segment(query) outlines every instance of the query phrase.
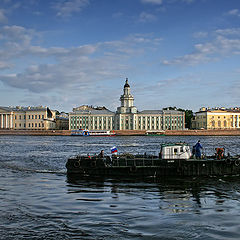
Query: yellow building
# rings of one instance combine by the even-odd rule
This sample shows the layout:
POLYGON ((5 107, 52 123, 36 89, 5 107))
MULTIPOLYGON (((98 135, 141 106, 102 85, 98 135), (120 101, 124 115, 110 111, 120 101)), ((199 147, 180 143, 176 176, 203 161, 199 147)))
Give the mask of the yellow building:
POLYGON ((27 130, 42 130, 55 129, 56 127, 56 115, 55 111, 50 110, 48 107, 23 107, 17 106, 19 107, 0 107, 0 128, 5 129, 27 130))
POLYGON ((240 109, 236 108, 229 109, 221 108, 211 109, 201 108, 198 113, 197 111, 195 115, 195 116, 192 120, 192 128, 195 129, 236 129, 240 128, 240 109))

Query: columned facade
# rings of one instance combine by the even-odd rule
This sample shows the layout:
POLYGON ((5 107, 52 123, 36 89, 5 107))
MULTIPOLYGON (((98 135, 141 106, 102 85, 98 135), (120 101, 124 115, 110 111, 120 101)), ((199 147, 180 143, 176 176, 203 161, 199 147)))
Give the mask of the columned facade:
POLYGON ((12 129, 13 127, 13 113, 9 108, 5 107, 0 107, 0 129, 12 129))
POLYGON ((110 111, 105 108, 94 108, 87 106, 83 106, 73 109, 73 112, 69 114, 69 129, 72 130, 80 129, 97 130, 145 130, 155 132, 153 131, 170 130, 180 130, 184 129, 185 123, 185 113, 181 111, 171 110, 150 110, 138 111, 134 104, 134 98, 131 94, 130 90, 130 86, 127 78, 123 89, 123 93, 120 98, 121 105, 117 109, 115 113, 110 111))
POLYGON ((194 118, 192 121, 192 128, 199 129, 240 129, 240 110, 238 109, 209 109, 202 108, 200 111, 196 113, 194 118))

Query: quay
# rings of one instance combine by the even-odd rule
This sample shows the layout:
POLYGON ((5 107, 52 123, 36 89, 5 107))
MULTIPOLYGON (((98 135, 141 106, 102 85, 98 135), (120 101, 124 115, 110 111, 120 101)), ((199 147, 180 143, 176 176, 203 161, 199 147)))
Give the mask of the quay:
MULTIPOLYGON (((157 131, 151 132, 151 134, 145 130, 115 130, 116 136, 148 136, 146 135, 155 136, 240 136, 240 130, 237 129, 233 130, 222 129, 222 130, 216 129, 218 130, 173 130, 157 131)), ((71 134, 71 130, 11 130, 1 129, 0 131, 0 135, 21 135, 40 136, 70 136, 71 134)))

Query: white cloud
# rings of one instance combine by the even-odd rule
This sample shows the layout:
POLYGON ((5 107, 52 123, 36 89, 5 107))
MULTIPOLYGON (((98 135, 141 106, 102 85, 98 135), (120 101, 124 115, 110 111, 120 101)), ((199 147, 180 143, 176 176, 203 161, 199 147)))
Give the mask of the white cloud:
POLYGON ((240 28, 231 28, 229 29, 218 29, 214 32, 217 34, 222 35, 240 35, 240 28))
POLYGON ((165 3, 166 1, 166 3, 170 3, 170 4, 172 3, 181 2, 190 4, 191 3, 195 2, 195 0, 141 0, 142 3, 146 4, 161 5, 165 3))
POLYGON ((0 23, 4 23, 7 22, 7 17, 5 15, 5 10, 1 9, 0 10, 0 23))
POLYGON ((89 4, 89 0, 67 0, 69 1, 65 1, 57 2, 54 7, 54 8, 57 12, 57 16, 62 17, 69 17, 74 13, 80 12, 81 10, 89 4))
POLYGON ((153 14, 145 12, 141 12, 143 13, 140 13, 139 17, 139 21, 142 22, 152 22, 157 20, 157 17, 153 14))
POLYGON ((162 4, 162 0, 141 0, 142 3, 148 3, 160 5, 162 4))
POLYGON ((208 33, 206 32, 199 31, 201 32, 197 32, 193 34, 194 38, 206 38, 208 35, 208 33))
POLYGON ((6 62, 0 61, 0 70, 2 70, 7 69, 12 67, 12 64, 10 64, 6 62))
POLYGON ((203 43, 195 44, 194 46, 194 50, 192 53, 177 57, 171 60, 164 60, 161 62, 165 65, 172 65, 176 64, 187 65, 194 65, 202 63, 211 61, 215 61, 217 59, 225 57, 228 57, 232 55, 239 55, 240 53, 240 38, 238 37, 239 33, 239 29, 237 28, 235 29, 219 29, 213 32, 215 34, 215 38, 211 41, 203 43), (232 35, 235 35, 235 38, 232 38, 232 35))
POLYGON ((0 81, 9 86, 16 88, 28 90, 30 92, 42 93, 52 91, 58 91, 62 93, 66 91, 70 92, 78 90, 82 93, 85 86, 89 89, 94 89, 97 84, 104 80, 106 81, 119 78, 124 74, 130 71, 130 66, 129 61, 139 57, 146 51, 151 51, 152 46, 158 44, 162 39, 156 38, 151 34, 147 35, 135 34, 118 41, 101 42, 94 44, 85 45, 68 48, 59 47, 55 46, 47 48, 39 45, 34 45, 36 37, 39 37, 39 33, 19 26, 5 26, 0 29, 0 37, 2 44, 0 47, 0 67, 2 69, 13 66, 15 62, 21 60, 22 66, 15 72, 13 68, 10 75, 4 74, 0 75, 0 81), (31 62, 32 65, 24 64, 25 61, 31 62))
POLYGON ((229 11, 228 10, 227 15, 237 16, 240 17, 240 13, 239 9, 233 9, 229 11))

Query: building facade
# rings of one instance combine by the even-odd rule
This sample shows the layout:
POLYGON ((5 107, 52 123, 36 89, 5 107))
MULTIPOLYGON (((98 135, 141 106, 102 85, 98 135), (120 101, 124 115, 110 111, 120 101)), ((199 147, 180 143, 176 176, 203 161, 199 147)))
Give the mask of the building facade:
POLYGON ((72 130, 80 129, 97 130, 146 130, 150 131, 169 130, 180 130, 184 129, 185 123, 185 113, 181 111, 171 110, 150 110, 138 111, 134 103, 134 98, 130 91, 130 86, 127 78, 124 86, 123 93, 120 98, 121 105, 117 109, 115 113, 110 111, 105 108, 94 108, 87 106, 82 106, 78 108, 74 108, 72 113, 69 114, 69 129, 72 130))
POLYGON ((14 108, 12 107, 0 107, 0 129, 6 129, 27 130, 43 130, 54 129, 56 128, 56 124, 55 120, 56 116, 55 111, 50 110, 48 107, 22 107, 18 106, 14 108))
POLYGON ((114 112, 112 112, 105 108, 94 108, 89 106, 83 105, 83 106, 76 108, 73 109, 73 112, 69 113, 69 129, 72 130, 84 129, 93 130, 113 130, 114 122, 114 112))
POLYGON ((195 129, 239 129, 240 127, 240 109, 238 108, 227 109, 223 108, 209 109, 205 108, 201 108, 198 113, 196 112, 194 117, 192 120, 192 128, 195 129))

